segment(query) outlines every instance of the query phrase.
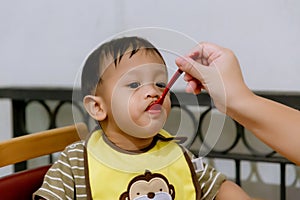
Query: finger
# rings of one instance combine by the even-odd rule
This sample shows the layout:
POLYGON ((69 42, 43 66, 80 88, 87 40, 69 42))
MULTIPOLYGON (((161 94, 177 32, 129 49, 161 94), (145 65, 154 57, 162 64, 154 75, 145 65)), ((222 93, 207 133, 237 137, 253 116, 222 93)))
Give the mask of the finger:
POLYGON ((193 93, 194 95, 194 90, 188 83, 185 90, 187 93, 193 93))
POLYGON ((186 73, 189 74, 188 77, 188 79, 190 75, 191 76, 196 79, 198 79, 201 83, 202 77, 202 71, 204 71, 205 66, 204 66, 199 63, 188 57, 178 57, 180 58, 176 58, 176 63, 179 68, 186 73))
POLYGON ((188 82, 188 84, 186 88, 186 92, 195 94, 199 94, 201 91, 203 87, 202 88, 202 84, 196 81, 192 81, 188 82))
POLYGON ((223 48, 215 44, 206 42, 201 42, 201 43, 192 49, 188 55, 188 57, 189 57, 196 61, 200 62, 204 65, 209 65, 209 62, 210 64, 212 60, 219 56, 219 54, 223 48))
POLYGON ((192 76, 186 73, 185 72, 184 80, 187 82, 195 82, 192 84, 194 84, 198 87, 203 88, 203 87, 202 83, 198 80, 196 79, 192 76))
POLYGON ((187 73, 185 73, 184 78, 185 81, 187 82, 193 79, 194 79, 194 77, 187 73))

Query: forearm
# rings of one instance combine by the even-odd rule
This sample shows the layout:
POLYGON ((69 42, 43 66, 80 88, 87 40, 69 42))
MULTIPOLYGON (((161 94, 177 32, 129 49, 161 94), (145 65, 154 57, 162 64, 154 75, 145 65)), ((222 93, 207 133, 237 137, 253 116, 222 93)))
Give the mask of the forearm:
POLYGON ((300 112, 296 110, 275 102, 260 97, 253 94, 245 84, 240 67, 239 62, 231 50, 209 43, 201 43, 194 49, 191 52, 188 56, 183 59, 177 59, 176 63, 180 69, 186 73, 185 79, 189 84, 189 91, 193 91, 198 94, 203 88, 208 91, 219 111, 224 112, 238 122, 279 153, 298 165, 300 165, 300 112))
POLYGON ((299 111, 273 101, 257 96, 252 93, 250 96, 249 94, 244 98, 239 99, 240 102, 236 102, 230 105, 227 109, 227 114, 231 117, 237 121, 254 134, 260 139, 275 150, 296 164, 300 166, 300 124, 299 126, 300 118, 300 113, 299 111))

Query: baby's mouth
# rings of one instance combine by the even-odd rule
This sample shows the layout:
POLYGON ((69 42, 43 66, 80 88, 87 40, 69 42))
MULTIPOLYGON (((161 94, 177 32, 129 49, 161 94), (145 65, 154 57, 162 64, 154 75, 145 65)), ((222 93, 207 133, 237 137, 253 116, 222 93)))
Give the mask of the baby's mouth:
POLYGON ((158 102, 154 101, 153 102, 152 101, 146 109, 146 111, 150 111, 151 112, 156 111, 156 112, 161 110, 162 109, 162 105, 157 103, 158 102))

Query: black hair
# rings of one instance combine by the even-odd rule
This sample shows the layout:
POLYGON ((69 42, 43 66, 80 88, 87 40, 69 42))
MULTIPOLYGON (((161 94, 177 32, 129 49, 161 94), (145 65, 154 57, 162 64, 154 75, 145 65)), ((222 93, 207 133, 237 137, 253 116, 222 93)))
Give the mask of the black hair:
POLYGON ((156 47, 144 38, 134 36, 132 37, 124 37, 112 40, 103 44, 96 49, 89 55, 84 64, 81 77, 81 88, 82 96, 90 95, 96 88, 99 82, 101 82, 101 68, 105 67, 103 64, 103 60, 110 56, 113 58, 113 61, 116 68, 118 64, 121 61, 124 54, 130 52, 130 57, 137 53, 140 49, 144 49, 148 52, 154 53, 161 57, 162 61, 165 62, 162 56, 156 47))

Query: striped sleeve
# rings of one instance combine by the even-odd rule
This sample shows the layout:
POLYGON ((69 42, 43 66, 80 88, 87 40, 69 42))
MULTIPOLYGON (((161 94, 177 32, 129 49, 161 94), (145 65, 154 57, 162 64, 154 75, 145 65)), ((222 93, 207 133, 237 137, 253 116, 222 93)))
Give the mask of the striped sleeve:
POLYGON ((40 189, 34 193, 34 199, 41 197, 45 199, 60 199, 64 200, 75 199, 86 199, 86 188, 84 170, 84 148, 83 143, 77 142, 67 147, 61 154, 59 158, 52 166, 45 175, 43 183, 40 189))
POLYGON ((201 189, 202 193, 201 200, 214 200, 219 190, 221 185, 226 179, 225 175, 220 172, 216 171, 213 167, 209 165, 204 163, 204 170, 198 173, 197 174, 198 179, 201 189))
MULTIPOLYGON (((216 169, 209 165, 205 163, 203 163, 204 167, 204 169, 196 174, 199 182, 202 193, 201 200, 214 200, 220 188, 222 183, 226 180, 226 176, 220 172, 219 173, 216 169)), ((193 159, 196 158, 195 157, 192 153, 187 150, 188 154, 192 160, 193 159)))

